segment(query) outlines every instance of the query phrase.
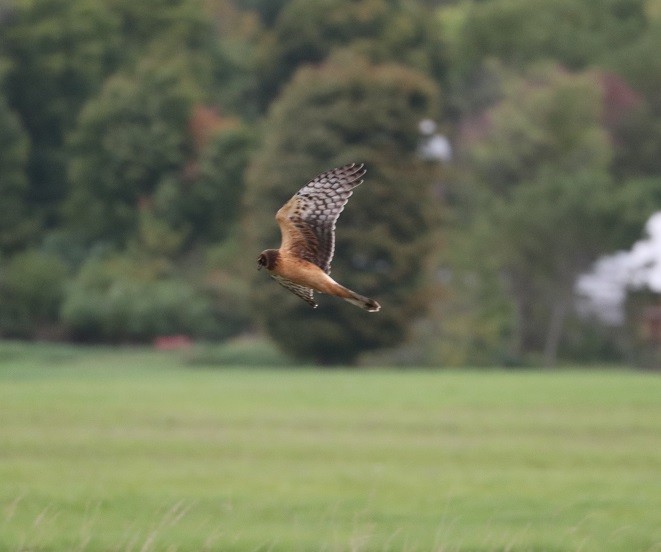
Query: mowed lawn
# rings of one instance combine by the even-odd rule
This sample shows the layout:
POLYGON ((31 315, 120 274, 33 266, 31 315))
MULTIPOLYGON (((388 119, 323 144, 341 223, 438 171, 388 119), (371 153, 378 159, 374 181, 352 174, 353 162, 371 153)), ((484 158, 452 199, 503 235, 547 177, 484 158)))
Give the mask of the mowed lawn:
POLYGON ((181 353, 34 346, 0 343, 0 551, 317 551, 529 551, 661 551, 661 376, 621 370, 505 371, 429 371, 218 368, 187 366, 181 353))

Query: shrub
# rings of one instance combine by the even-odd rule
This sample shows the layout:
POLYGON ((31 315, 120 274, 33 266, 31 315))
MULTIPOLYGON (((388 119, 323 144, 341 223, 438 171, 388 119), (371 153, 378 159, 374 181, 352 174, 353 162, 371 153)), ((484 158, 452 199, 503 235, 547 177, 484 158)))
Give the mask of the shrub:
POLYGON ((57 256, 34 250, 30 250, 11 257, 0 275, 0 333, 12 337, 34 337, 57 324, 59 308, 64 297, 67 267, 57 256))
POLYGON ((90 341, 119 342, 141 342, 150 341, 158 335, 184 334, 196 337, 212 337, 218 333, 218 324, 214 317, 210 300, 205 294, 197 290, 190 284, 174 277, 158 275, 147 266, 143 272, 129 261, 122 259, 100 261, 90 261, 83 268, 71 286, 62 309, 62 319, 76 339, 90 341))

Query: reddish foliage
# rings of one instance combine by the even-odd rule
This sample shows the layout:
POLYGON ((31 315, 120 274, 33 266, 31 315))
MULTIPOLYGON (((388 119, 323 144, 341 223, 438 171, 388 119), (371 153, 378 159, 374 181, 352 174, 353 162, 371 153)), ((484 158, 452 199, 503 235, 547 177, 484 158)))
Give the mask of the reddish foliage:
POLYGON ((642 98, 634 89, 629 86, 623 78, 614 73, 608 73, 606 72, 601 74, 601 84, 603 92, 603 113, 604 123, 608 126, 616 126, 619 121, 629 112, 640 105, 642 98))
POLYGON ((185 335, 172 335, 170 336, 163 336, 157 337, 154 341, 154 346, 157 350, 170 351, 190 348, 194 344, 191 338, 185 335))
POLYGON ((213 137, 221 130, 234 127, 238 124, 236 119, 232 118, 223 118, 219 113, 217 108, 203 105, 196 105, 189 121, 189 131, 195 147, 198 152, 202 151, 213 137))

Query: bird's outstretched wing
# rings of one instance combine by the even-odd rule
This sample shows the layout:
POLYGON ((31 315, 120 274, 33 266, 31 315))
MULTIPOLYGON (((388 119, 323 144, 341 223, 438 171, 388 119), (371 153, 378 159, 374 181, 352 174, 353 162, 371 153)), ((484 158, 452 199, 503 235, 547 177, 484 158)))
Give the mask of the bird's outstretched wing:
POLYGON ((284 287, 308 303, 314 308, 318 306, 313 297, 313 290, 310 288, 296 283, 286 278, 277 275, 273 275, 271 277, 284 287))
POLYGON ((362 183, 362 178, 366 172, 363 165, 354 163, 325 172, 317 176, 295 194, 275 215, 282 234, 282 243, 279 249, 287 251, 296 257, 312 262, 326 272, 330 274, 330 264, 333 257, 335 245, 335 223, 352 193, 353 188, 362 183))

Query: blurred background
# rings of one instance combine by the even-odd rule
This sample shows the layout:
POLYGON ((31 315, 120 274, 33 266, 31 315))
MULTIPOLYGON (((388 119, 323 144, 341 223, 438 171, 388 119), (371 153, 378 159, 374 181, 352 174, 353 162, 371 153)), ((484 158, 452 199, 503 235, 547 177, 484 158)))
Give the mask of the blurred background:
POLYGON ((626 363, 659 369, 661 360, 661 84, 661 0, 444 0, 0 0, 0 338, 113 344, 155 343, 164 348, 204 342, 291 360, 324 364, 470 366, 626 363), (280 242, 274 216, 276 209, 316 173, 353 161, 365 163, 369 173, 340 218, 333 274, 338 280, 383 304, 379 315, 367 315, 346 303, 322 297, 316 312, 255 269, 258 252, 280 242))

